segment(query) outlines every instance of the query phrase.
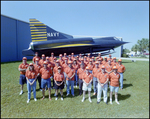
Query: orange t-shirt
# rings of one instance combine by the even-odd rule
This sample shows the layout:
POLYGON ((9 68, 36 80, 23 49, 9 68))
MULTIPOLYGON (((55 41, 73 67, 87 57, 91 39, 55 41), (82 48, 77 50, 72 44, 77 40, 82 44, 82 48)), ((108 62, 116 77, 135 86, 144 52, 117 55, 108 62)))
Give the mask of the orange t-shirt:
POLYGON ((87 67, 89 67, 89 70, 93 70, 93 63, 92 65, 88 64, 87 67))
POLYGON ((35 79, 35 78, 37 74, 37 73, 34 69, 34 71, 27 70, 25 76, 29 79, 35 79))
POLYGON ((63 74, 59 73, 61 74, 57 73, 55 74, 54 75, 54 80, 57 81, 63 81, 64 79, 64 74, 62 73, 63 74))
MULTIPOLYGON (((24 63, 20 64, 18 68, 25 69, 27 69, 29 65, 28 63, 24 64, 22 64, 24 63)), ((26 72, 20 71, 20 75, 21 74, 25 75, 26 72)))
POLYGON ((110 82, 110 85, 115 87, 119 87, 119 83, 120 75, 119 73, 114 74, 114 72, 110 73, 109 76, 110 80, 109 78, 110 82))
POLYGON ((38 73, 36 74, 40 73, 40 69, 42 68, 40 64, 36 65, 35 63, 34 65, 34 70, 38 73))
POLYGON ((87 83, 89 83, 92 79, 93 81, 93 76, 90 72, 87 76, 86 72, 82 75, 82 79, 87 83))
POLYGON ((37 56, 33 57, 32 61, 35 63, 36 58, 38 58, 40 61, 40 57, 38 57, 40 56, 36 57, 37 56))
POLYGON ((39 63, 43 68, 44 61, 45 61, 47 60, 40 59, 39 62, 39 63))
MULTIPOLYGON (((73 68, 67 67, 66 70, 66 72, 65 72, 68 76, 69 78, 75 73, 75 69, 72 67, 73 68)), ((73 78, 71 80, 74 80, 74 75, 73 78)), ((68 78, 65 79, 69 80, 68 78)))
POLYGON ((73 68, 76 70, 78 70, 79 66, 79 64, 72 64, 73 68))
POLYGON ((121 65, 118 64, 117 66, 119 74, 120 73, 124 73, 125 69, 125 66, 121 64, 121 65))
POLYGON ((52 71, 51 69, 47 67, 46 70, 44 67, 40 69, 40 73, 42 78, 45 79, 47 79, 51 77, 52 71))
POLYGON ((100 83, 104 84, 107 80, 107 77, 109 80, 109 74, 105 72, 106 73, 98 73, 97 78, 99 79, 100 83))
POLYGON ((85 69, 79 68, 77 71, 77 75, 80 77, 78 78, 82 80, 82 75, 84 74, 85 70, 85 69))
POLYGON ((117 66, 118 64, 118 62, 114 63, 116 62, 111 62, 112 66, 117 66))
POLYGON ((108 64, 108 62, 105 66, 105 68, 108 72, 112 71, 113 66, 108 64))
MULTIPOLYGON (((53 70, 54 74, 57 73, 58 73, 58 67, 56 65, 53 70)), ((62 66, 60 66, 61 68, 61 75, 64 71, 64 70, 62 66)))
POLYGON ((73 56, 71 56, 71 59, 74 60, 76 58, 73 56))
POLYGON ((90 57, 87 57, 87 61, 89 62, 90 61, 90 57))
POLYGON ((97 76, 100 71, 100 69, 95 67, 94 69, 93 67, 93 76, 96 77, 97 77, 97 76))
POLYGON ((103 60, 105 61, 102 61, 103 65, 107 64, 107 61, 103 60))
POLYGON ((60 60, 59 58, 59 60, 61 67, 64 63, 64 60, 60 60))
POLYGON ((64 73, 65 71, 68 66, 65 62, 62 66, 63 68, 64 73))
POLYGON ((49 57, 49 61, 52 62, 54 62, 54 57, 49 57))

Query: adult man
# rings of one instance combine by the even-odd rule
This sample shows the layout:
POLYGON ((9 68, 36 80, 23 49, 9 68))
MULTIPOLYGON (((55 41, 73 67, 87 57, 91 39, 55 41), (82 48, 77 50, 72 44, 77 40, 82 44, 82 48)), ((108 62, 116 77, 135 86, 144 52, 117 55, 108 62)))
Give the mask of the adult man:
POLYGON ((89 72, 89 68, 87 66, 86 68, 86 72, 82 75, 83 85, 82 89, 83 91, 83 97, 82 102, 84 102, 85 98, 85 93, 88 89, 89 99, 90 104, 92 102, 91 99, 91 84, 93 77, 93 75, 89 72))
POLYGON ((79 56, 76 56, 76 59, 79 66, 81 62, 79 59, 79 56))
POLYGON ((68 66, 68 58, 66 58, 64 59, 65 63, 62 65, 63 69, 64 76, 65 88, 66 86, 66 73, 65 72, 68 66))
POLYGON ((27 58, 25 57, 23 57, 22 61, 24 62, 20 64, 18 68, 18 69, 20 72, 20 76, 19 83, 21 86, 21 91, 19 95, 22 95, 23 93, 23 87, 26 82, 27 84, 26 79, 25 75, 26 71, 26 70, 29 65, 27 62, 27 58))
POLYGON ((67 55, 67 53, 64 53, 64 57, 63 58, 62 57, 63 61, 67 58, 68 60, 67 55))
POLYGON ((60 89, 61 96, 61 100, 63 100, 63 95, 64 81, 64 75, 65 74, 61 73, 61 66, 59 66, 58 69, 58 73, 54 74, 55 88, 55 92, 56 96, 55 100, 59 99, 58 98, 58 89, 60 89))
POLYGON ((42 68, 40 64, 39 65, 39 60, 40 59, 36 58, 34 66, 34 68, 37 73, 37 77, 36 81, 37 79, 39 83, 39 87, 40 91, 42 91, 41 84, 41 80, 40 69, 42 68))
POLYGON ((87 67, 88 63, 87 58, 88 57, 84 56, 84 62, 86 65, 87 67))
POLYGON ((104 97, 103 95, 104 99, 103 97, 105 103, 108 104, 107 101, 107 92, 108 86, 109 76, 107 72, 105 70, 105 66, 102 66, 101 70, 102 70, 100 74, 99 72, 97 77, 98 83, 98 89, 97 93, 98 91, 97 96, 97 104, 99 104, 101 100, 101 94, 103 90, 103 93, 104 97))
POLYGON ((86 66, 89 67, 89 72, 92 73, 93 68, 92 59, 90 59, 89 64, 86 66))
POLYGON ((79 94, 81 97, 82 91, 83 82, 82 79, 82 75, 84 75, 85 69, 84 68, 84 64, 81 64, 79 70, 78 68, 77 74, 79 78, 79 94))
POLYGON ((111 58, 111 54, 109 54, 109 58, 107 58, 111 60, 112 63, 113 59, 111 58))
POLYGON ((108 59, 108 63, 105 64, 105 68, 107 73, 109 74, 114 71, 112 69, 113 67, 111 63, 111 59, 108 59))
POLYGON ((72 61, 71 55, 68 56, 68 61, 72 61))
POLYGON ((93 73, 92 71, 93 77, 93 87, 94 91, 93 95, 96 95, 97 91, 97 76, 98 72, 100 72, 98 65, 99 64, 97 60, 95 63, 95 68, 93 68, 93 73))
POLYGON ((112 66, 117 66, 118 64, 116 60, 116 57, 113 58, 112 66))
POLYGON ((52 73, 52 70, 46 66, 48 65, 46 61, 45 60, 43 65, 44 67, 40 69, 41 79, 42 77, 41 83, 43 98, 41 100, 45 99, 45 89, 46 85, 47 85, 49 93, 49 100, 51 100, 51 88, 50 90, 51 86, 51 82, 50 78, 52 73))
POLYGON ((71 53, 71 58, 73 62, 74 58, 75 60, 74 53, 71 53))
MULTIPOLYGON (((102 58, 101 55, 101 53, 99 53, 98 56, 100 58, 102 58)), ((103 60, 104 59, 102 59, 102 60, 103 60)))
POLYGON ((35 58, 34 56, 32 60, 35 65, 35 61, 37 57, 40 61, 40 57, 38 56, 38 52, 35 52, 35 58))
POLYGON ((79 54, 79 59, 81 62, 82 56, 82 54, 79 54))
POLYGON ((65 96, 68 96, 70 92, 70 89, 69 89, 71 85, 71 93, 73 97, 74 95, 74 82, 75 70, 72 66, 72 61, 68 61, 68 66, 65 73, 66 73, 66 77, 67 89, 67 95, 65 96))
POLYGON ((118 100, 118 96, 119 84, 120 74, 116 71, 118 70, 116 66, 113 66, 113 72, 109 74, 110 82, 110 104, 112 104, 112 96, 114 89, 115 91, 115 101, 118 105, 119 104, 118 100))
POLYGON ((122 63, 122 59, 119 59, 118 62, 117 69, 118 67, 118 72, 120 75, 120 80, 119 78, 121 90, 123 89, 123 74, 125 71, 125 67, 122 63))
POLYGON ((49 57, 50 62, 54 62, 54 53, 52 51, 51 55, 50 59, 49 57))
POLYGON ((104 57, 104 60, 102 62, 104 66, 107 62, 107 57, 104 57))
POLYGON ((42 54, 42 59, 39 60, 39 64, 40 64, 42 68, 43 66, 43 64, 46 59, 45 56, 45 54, 42 54))
POLYGON ((79 67, 79 66, 75 58, 72 65, 75 70, 75 86, 77 89, 78 79, 77 71, 79 67))
POLYGON ((89 63, 90 59, 90 54, 88 54, 87 60, 89 63))
POLYGON ((60 54, 59 57, 59 62, 61 66, 64 64, 64 60, 62 58, 62 54, 60 54))

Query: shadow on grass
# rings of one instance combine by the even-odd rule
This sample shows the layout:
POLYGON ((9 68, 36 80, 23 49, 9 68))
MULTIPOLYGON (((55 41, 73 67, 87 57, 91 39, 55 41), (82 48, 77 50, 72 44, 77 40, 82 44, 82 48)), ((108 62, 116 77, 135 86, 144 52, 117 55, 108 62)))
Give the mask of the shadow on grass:
POLYGON ((123 81, 126 81, 126 79, 123 79, 123 81))
POLYGON ((132 61, 129 61, 125 62, 127 61, 122 61, 122 64, 127 63, 132 63, 132 61))
POLYGON ((131 97, 131 95, 130 94, 122 95, 119 93, 118 94, 118 100, 125 100, 131 97))
POLYGON ((123 89, 128 87, 133 86, 132 84, 123 84, 123 89))

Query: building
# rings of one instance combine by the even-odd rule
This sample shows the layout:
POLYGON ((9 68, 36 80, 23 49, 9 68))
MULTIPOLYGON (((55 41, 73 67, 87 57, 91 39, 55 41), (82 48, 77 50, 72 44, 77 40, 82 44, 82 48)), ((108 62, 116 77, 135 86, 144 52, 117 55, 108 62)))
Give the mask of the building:
MULTIPOLYGON (((25 56, 22 55, 22 50, 25 49, 27 49, 29 46, 30 41, 31 43, 31 37, 29 23, 16 19, 3 15, 1 15, 1 62, 2 62, 19 61, 23 59, 21 58, 25 56)), ((32 59, 32 57, 31 56, 27 56, 27 59, 32 59)))

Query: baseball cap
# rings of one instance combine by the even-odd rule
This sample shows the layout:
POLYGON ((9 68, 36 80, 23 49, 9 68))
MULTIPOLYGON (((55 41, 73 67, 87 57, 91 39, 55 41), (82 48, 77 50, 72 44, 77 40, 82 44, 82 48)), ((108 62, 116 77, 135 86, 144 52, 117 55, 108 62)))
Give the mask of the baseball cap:
POLYGON ((45 54, 42 54, 42 57, 45 57, 45 54))
POLYGON ((89 67, 87 67, 85 68, 89 70, 89 67))
POLYGON ((72 64, 72 61, 68 61, 68 64, 72 64))
POLYGON ((113 69, 117 69, 117 67, 115 66, 113 66, 113 69))
POLYGON ((27 58, 25 57, 23 57, 22 60, 27 60, 27 58))
POLYGON ((47 61, 44 61, 44 64, 47 64, 47 61))
POLYGON ((30 63, 29 66, 33 66, 33 63, 30 63))
POLYGON ((117 60, 121 62, 123 60, 121 59, 117 60))
POLYGON ((36 61, 39 61, 39 58, 36 58, 36 61))
POLYGON ((100 68, 104 69, 106 67, 104 65, 100 68))

